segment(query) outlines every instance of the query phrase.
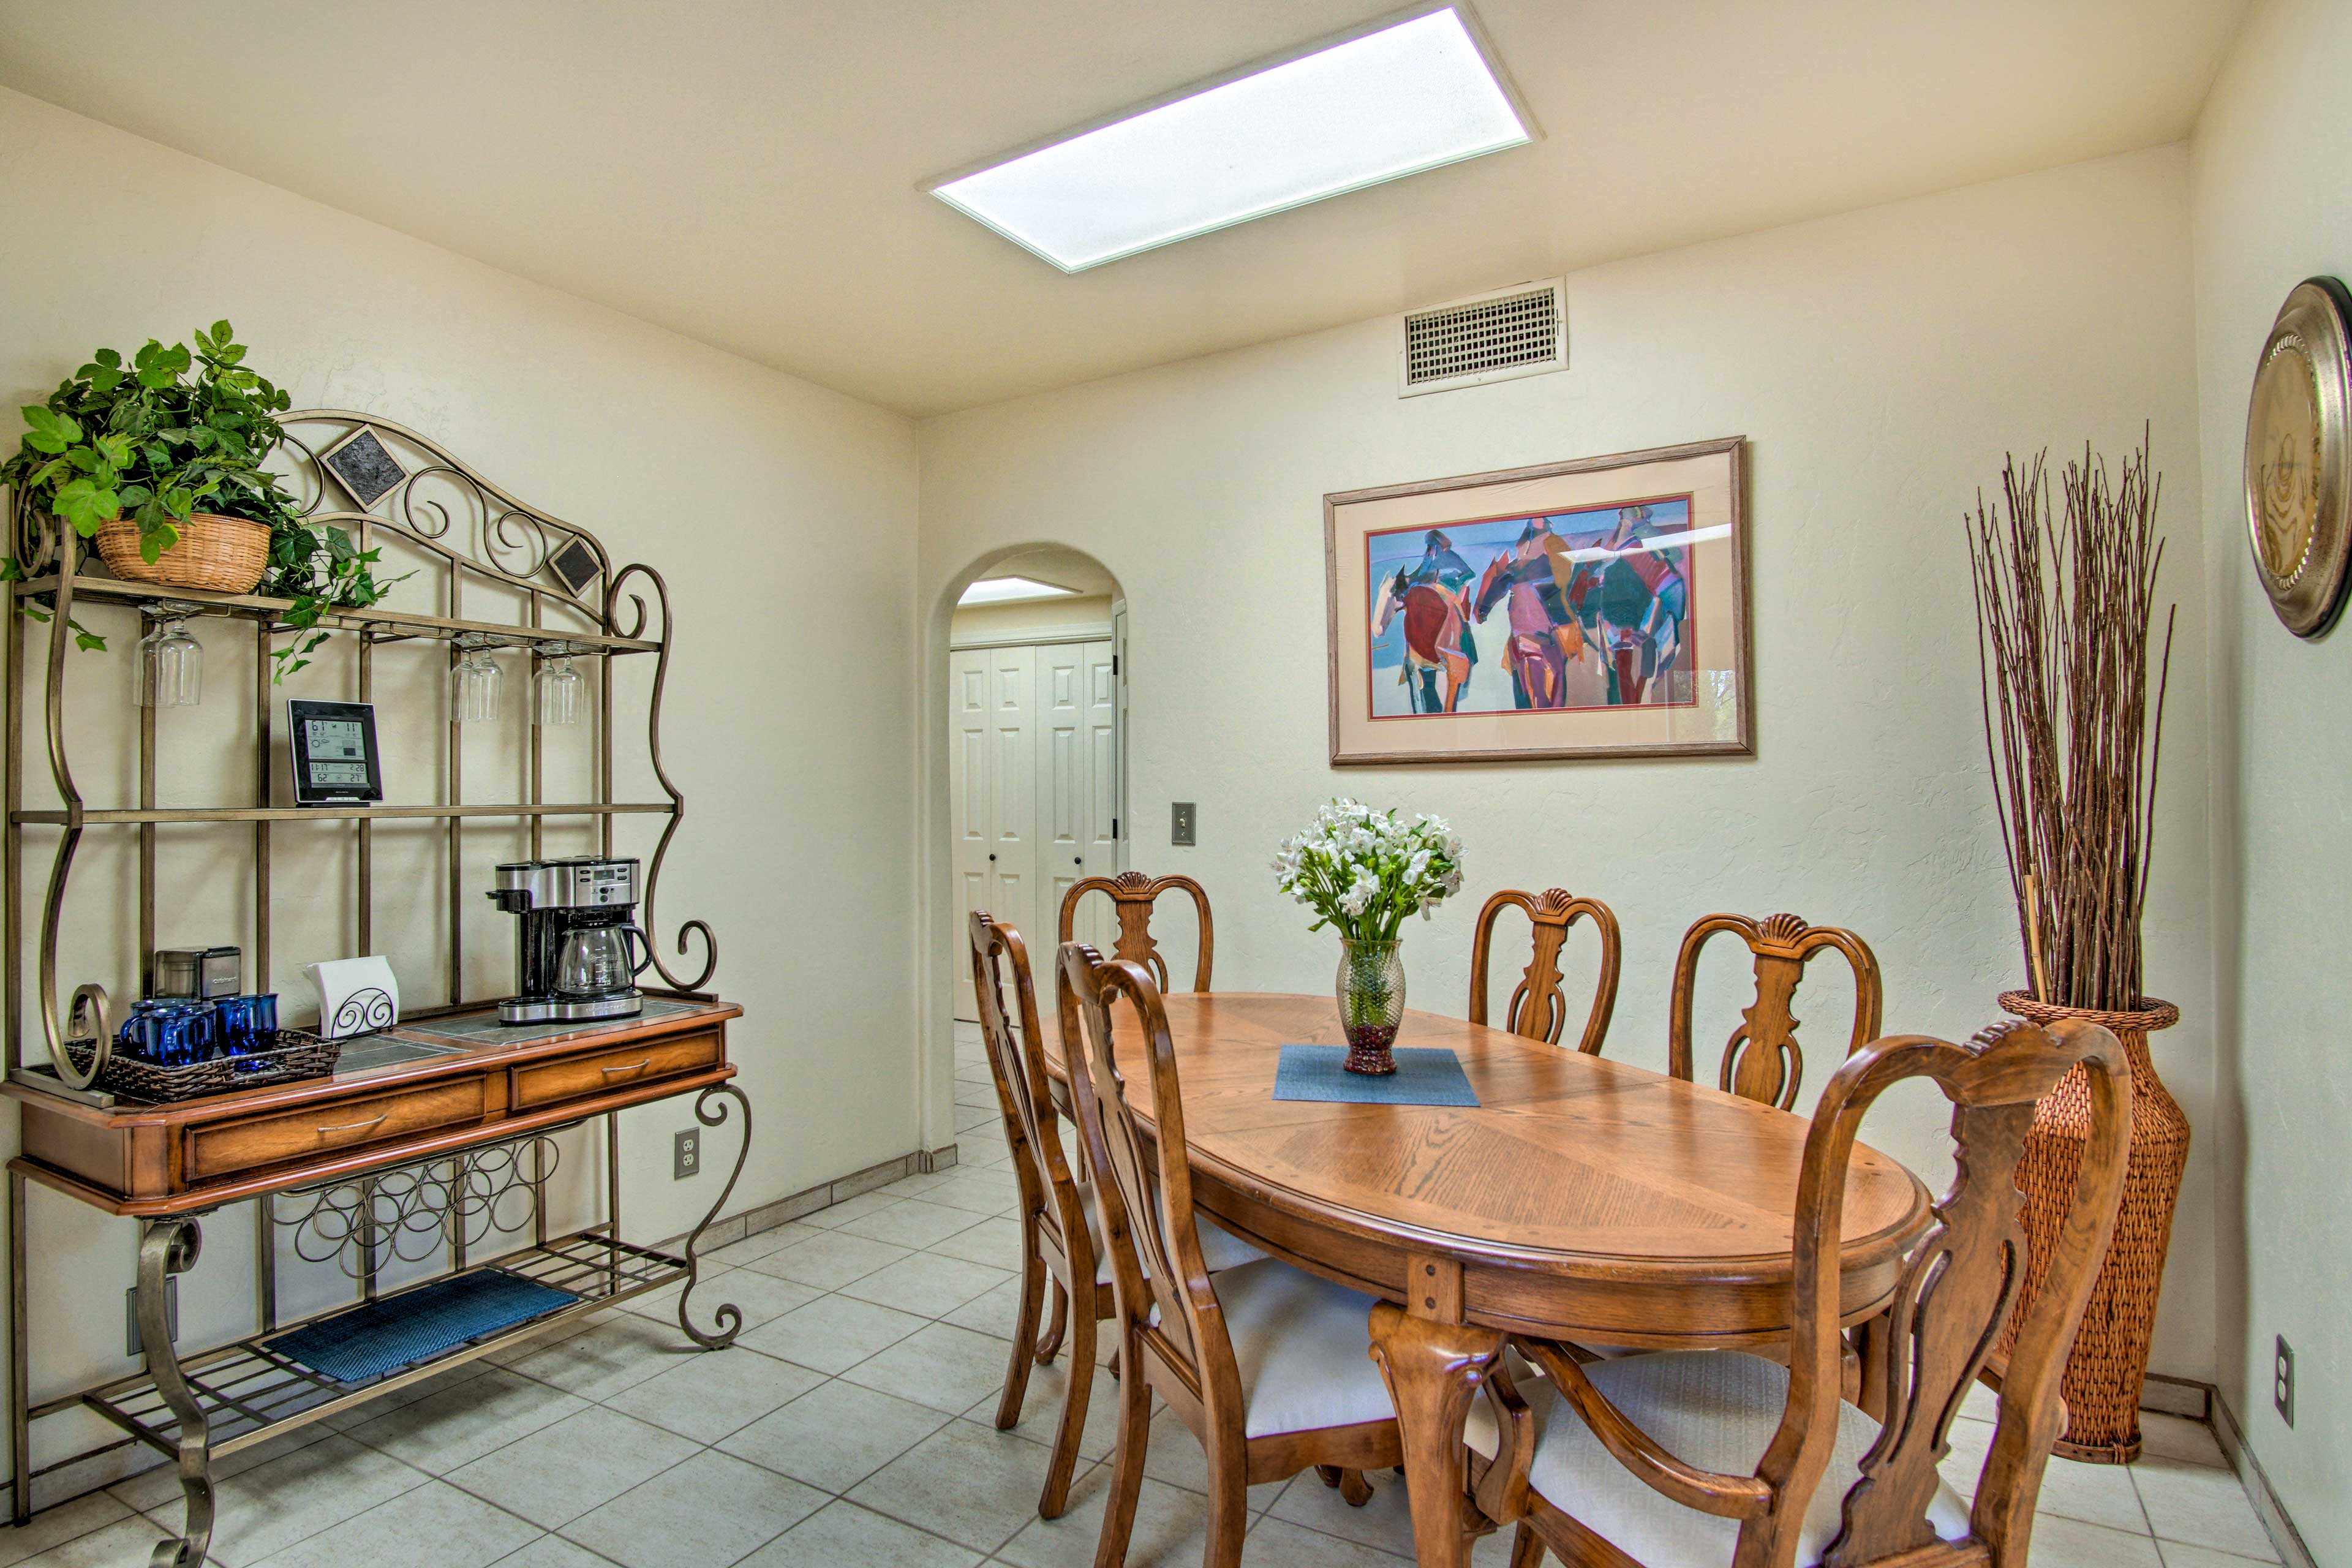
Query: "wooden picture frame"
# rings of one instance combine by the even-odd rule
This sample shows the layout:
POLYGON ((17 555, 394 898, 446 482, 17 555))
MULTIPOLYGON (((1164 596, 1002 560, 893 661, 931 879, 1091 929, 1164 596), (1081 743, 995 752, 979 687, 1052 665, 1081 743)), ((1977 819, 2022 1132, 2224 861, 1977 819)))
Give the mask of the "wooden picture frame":
POLYGON ((1745 436, 1325 495, 1329 757, 1332 766, 1754 754, 1755 726, 1745 436))

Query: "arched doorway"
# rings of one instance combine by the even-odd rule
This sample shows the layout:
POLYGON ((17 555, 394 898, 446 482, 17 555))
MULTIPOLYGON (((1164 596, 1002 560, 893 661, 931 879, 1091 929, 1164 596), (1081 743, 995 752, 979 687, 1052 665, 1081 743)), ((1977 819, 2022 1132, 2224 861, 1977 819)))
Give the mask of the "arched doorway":
MULTIPOLYGON (((1053 950, 1062 900, 1084 878, 1112 876, 1123 867, 1126 712, 1123 652, 1125 604, 1117 577, 1092 557, 1066 547, 1040 545, 993 560, 960 590, 949 624, 945 694, 949 821, 948 870, 954 920, 948 957, 953 980, 953 1017, 963 1026, 977 1019, 963 930, 966 911, 982 907, 1023 931, 1035 963, 1053 950)), ((1104 900, 1089 900, 1079 910, 1078 939, 1101 942, 1104 900)))

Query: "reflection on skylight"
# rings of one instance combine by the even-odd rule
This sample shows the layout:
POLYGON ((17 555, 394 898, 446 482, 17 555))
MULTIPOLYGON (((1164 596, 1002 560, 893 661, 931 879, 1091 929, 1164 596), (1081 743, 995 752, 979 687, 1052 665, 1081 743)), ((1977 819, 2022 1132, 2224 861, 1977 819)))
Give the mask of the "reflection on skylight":
POLYGON ((1066 270, 1079 270, 1171 242, 1530 141, 1531 134, 1463 17, 1446 6, 1128 116, 931 188, 941 199, 1066 270))
POLYGON ((1076 590, 1017 575, 977 579, 964 590, 957 602, 961 605, 1010 603, 1076 595, 1076 590))

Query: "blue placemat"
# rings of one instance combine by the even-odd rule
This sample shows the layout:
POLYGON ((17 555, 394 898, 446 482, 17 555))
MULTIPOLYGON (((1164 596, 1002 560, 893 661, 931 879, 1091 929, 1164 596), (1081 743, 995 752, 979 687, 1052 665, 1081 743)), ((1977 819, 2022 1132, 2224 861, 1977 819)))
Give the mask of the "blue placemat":
POLYGON ((362 1384, 429 1359, 457 1345, 578 1302, 580 1296, 497 1268, 484 1268, 443 1279, 290 1331, 265 1342, 267 1348, 340 1383, 362 1384))
POLYGON ((1345 1071, 1347 1047, 1307 1044, 1282 1045, 1273 1099, 1286 1100, 1437 1106, 1475 1107, 1480 1104, 1454 1051, 1445 1048, 1405 1047, 1393 1050, 1398 1071, 1379 1077, 1345 1071))

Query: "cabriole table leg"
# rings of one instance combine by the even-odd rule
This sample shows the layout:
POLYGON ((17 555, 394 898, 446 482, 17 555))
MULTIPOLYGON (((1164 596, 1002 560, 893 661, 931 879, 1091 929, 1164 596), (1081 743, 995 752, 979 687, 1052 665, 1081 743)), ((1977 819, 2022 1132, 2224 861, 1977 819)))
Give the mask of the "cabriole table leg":
POLYGON ((182 1373, 171 1336, 168 1289, 170 1277, 185 1271, 196 1262, 201 1247, 201 1229, 194 1218, 173 1217, 147 1221, 141 1240, 136 1300, 142 1349, 151 1376, 177 1424, 177 1465, 185 1502, 183 1535, 158 1542, 151 1557, 151 1568, 194 1568, 204 1562, 214 1525, 215 1501, 209 1468, 209 1432, 205 1415, 182 1373))
POLYGON ((1463 1436, 1469 1406, 1504 1348, 1502 1332, 1462 1322, 1461 1266, 1452 1259, 1414 1257, 1409 1266, 1409 1308, 1383 1302, 1373 1309, 1370 1321, 1370 1353, 1383 1373, 1400 1422, 1418 1562, 1422 1568, 1462 1568, 1469 1562, 1469 1536, 1481 1523, 1469 1510, 1463 1436))

